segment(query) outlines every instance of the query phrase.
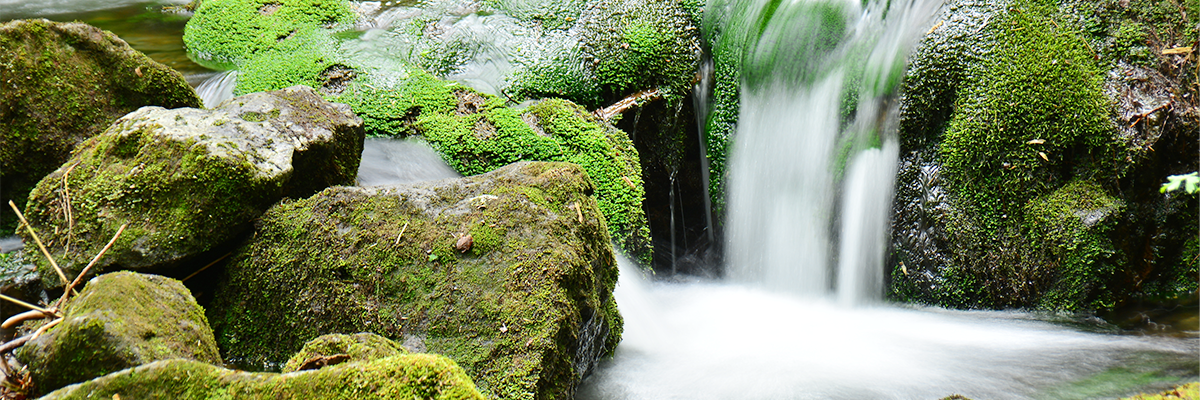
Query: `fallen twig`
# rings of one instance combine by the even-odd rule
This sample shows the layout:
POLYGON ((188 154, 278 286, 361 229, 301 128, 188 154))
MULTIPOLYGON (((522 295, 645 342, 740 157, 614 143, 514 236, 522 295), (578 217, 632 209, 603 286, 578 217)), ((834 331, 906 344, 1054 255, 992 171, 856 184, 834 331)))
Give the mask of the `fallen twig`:
POLYGON ((32 310, 36 310, 48 314, 56 314, 53 310, 40 307, 23 301, 6 295, 0 294, 0 299, 6 300, 22 306, 32 310))
POLYGON ((60 317, 44 325, 36 330, 31 336, 29 340, 34 340, 49 329, 55 326, 60 323, 64 319, 60 317))
POLYGON ((69 282, 62 270, 51 255, 33 229, 14 202, 10 199, 9 204, 34 240, 37 245, 43 254, 48 260, 60 277, 64 285, 68 284, 69 282))
POLYGON ((186 281, 191 278, 195 276, 209 268, 228 257, 233 253, 230 252, 211 262, 205 266, 189 275, 180 281, 186 281))
POLYGON ((397 236, 395 240, 394 245, 395 246, 399 244, 403 234, 404 234, 408 225, 408 222, 406 222, 399 234, 397 236))
POLYGON ((0 326, 0 328, 7 329, 11 328, 27 320, 41 319, 50 317, 55 315, 39 310, 30 310, 15 315, 5 320, 0 326))
MULTIPOLYGON (((0 346, 0 354, 2 354, 10 352, 14 349, 21 346, 26 343, 30 339, 32 335, 26 335, 21 337, 14 339, 0 346)), ((0 362, 4 362, 2 359, 0 362)))
POLYGON ((68 298, 75 286, 79 284, 82 279, 99 260, 114 244, 123 232, 127 226, 127 224, 123 224, 118 230, 113 237, 78 275, 64 290, 63 294, 57 302, 55 303, 54 308, 58 308, 62 306, 68 298))
POLYGON ((626 111, 630 108, 637 106, 642 103, 655 100, 662 98, 662 91, 658 88, 657 88, 637 92, 607 107, 596 110, 593 114, 597 117, 605 121, 609 121, 613 117, 626 111))

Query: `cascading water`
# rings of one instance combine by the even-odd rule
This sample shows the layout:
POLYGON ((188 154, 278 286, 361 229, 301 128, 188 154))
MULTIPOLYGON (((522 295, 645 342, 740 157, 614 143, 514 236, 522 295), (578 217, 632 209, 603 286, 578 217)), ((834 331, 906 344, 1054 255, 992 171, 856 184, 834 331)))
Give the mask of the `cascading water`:
POLYGON ((213 108, 226 100, 233 98, 237 82, 237 76, 238 72, 234 69, 216 74, 206 79, 195 88, 197 95, 203 101, 203 105, 207 108, 213 108))
POLYGON ((613 359, 601 365, 576 396, 583 399, 936 399, 956 393, 986 399, 1075 398, 1113 396, 1147 388, 1126 384, 1147 377, 1169 384, 1195 375, 1196 339, 1148 338, 1079 332, 1018 312, 985 312, 903 308, 881 305, 883 263, 898 150, 895 97, 907 54, 940 5, 940 1, 912 0, 863 5, 857 1, 733 1, 727 4, 710 1, 705 13, 736 13, 721 34, 746 36, 738 128, 729 165, 727 282, 646 283, 630 262, 622 260, 621 280, 615 294, 626 323, 622 341, 613 359), (1116 383, 1086 381, 1104 375, 1116 383))

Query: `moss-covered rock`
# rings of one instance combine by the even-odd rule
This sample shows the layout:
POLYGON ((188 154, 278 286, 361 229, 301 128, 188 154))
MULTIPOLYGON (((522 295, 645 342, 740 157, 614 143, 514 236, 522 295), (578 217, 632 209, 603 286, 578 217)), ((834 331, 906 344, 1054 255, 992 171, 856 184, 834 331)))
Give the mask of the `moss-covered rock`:
POLYGON ((347 0, 208 0, 199 5, 186 27, 183 38, 185 45, 196 60, 214 67, 228 67, 278 48, 292 46, 294 41, 317 31, 325 31, 339 24, 349 24, 354 22, 356 15, 347 0))
POLYGON ((893 231, 892 294, 899 299, 956 307, 1026 307, 1059 310, 1106 310, 1124 303, 1184 295, 1196 290, 1196 260, 1183 257, 1185 241, 1196 239, 1196 198, 1159 194, 1157 188, 1167 175, 1196 170, 1197 89, 1186 85, 1194 59, 1167 60, 1160 50, 1184 44, 1191 25, 1162 16, 1153 2, 1063 2, 1023 0, 1002 3, 955 0, 918 48, 907 77, 900 124, 903 158, 898 179, 893 231), (1135 67, 1137 54, 1119 48, 1127 25, 1155 26, 1160 65, 1157 70, 1135 67), (1172 107, 1161 107, 1173 96, 1172 107))
MULTIPOLYGON (((332 185, 354 183, 364 138, 361 122, 345 105, 327 103, 307 87, 299 86, 279 91, 249 95, 230 100, 215 110, 143 108, 120 119, 107 130, 83 144, 69 161, 39 183, 31 196, 26 216, 70 277, 78 273, 124 223, 129 226, 96 266, 96 272, 118 268, 140 270, 168 268, 210 250, 247 231, 253 219, 283 197, 304 197, 332 185)), ((38 261, 44 284, 54 288, 63 282, 43 259, 38 261)))
POLYGON ((521 162, 478 176, 413 185, 330 188, 308 199, 281 203, 263 215, 254 239, 234 257, 208 314, 227 360, 256 368, 276 368, 306 341, 324 334, 372 331, 420 350, 447 355, 465 369, 485 395, 495 398, 569 398, 580 380, 602 356, 615 350, 623 326, 611 293, 618 275, 606 224, 591 194, 595 190, 585 171, 573 164, 521 162))
POLYGON ((18 20, 0 24, 0 75, 0 157, 0 229, 0 235, 8 235, 16 226, 16 218, 6 204, 11 200, 21 206, 36 183, 66 161, 75 145, 107 128, 117 118, 142 106, 183 107, 200 107, 200 100, 180 74, 134 50, 113 34, 82 23, 60 23, 43 20, 18 20))
POLYGON ((1125 398, 1121 400, 1170 400, 1174 399, 1183 400, 1200 400, 1200 382, 1190 382, 1156 394, 1141 394, 1125 398))
POLYGON ((368 361, 388 357, 407 354, 407 349, 388 339, 372 333, 359 333, 354 335, 340 334, 329 334, 318 337, 306 343, 303 348, 289 359, 282 369, 283 373, 299 371, 318 363, 325 364, 335 361, 339 363, 343 362, 368 361))
POLYGON ((145 275, 129 272, 118 272, 95 277, 65 308, 63 321, 40 336, 28 342, 17 351, 17 358, 26 365, 36 392, 45 393, 73 383, 81 382, 124 369, 160 360, 183 358, 219 365, 221 359, 203 310, 195 301, 189 290, 176 280, 154 275, 145 275))
POLYGON ((126 398, 131 399, 154 398, 188 400, 227 399, 418 399, 455 400, 483 399, 470 380, 454 362, 441 356, 426 354, 410 354, 360 362, 345 363, 317 370, 284 374, 237 371, 190 360, 166 360, 128 369, 50 393, 42 399, 59 399, 126 398))

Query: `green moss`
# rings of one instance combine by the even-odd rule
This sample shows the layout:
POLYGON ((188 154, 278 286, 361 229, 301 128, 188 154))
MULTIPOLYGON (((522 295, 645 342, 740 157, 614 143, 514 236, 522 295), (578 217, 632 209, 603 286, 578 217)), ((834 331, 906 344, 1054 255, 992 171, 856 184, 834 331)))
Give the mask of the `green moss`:
POLYGON ((424 354, 394 356, 363 362, 344 363, 305 373, 279 374, 236 371, 198 362, 182 360, 163 361, 109 375, 77 386, 62 389, 44 397, 48 399, 127 398, 209 399, 343 398, 370 399, 437 399, 442 400, 483 399, 470 380, 454 362, 440 356, 424 354))
POLYGON ((320 90, 327 83, 323 73, 332 67, 343 63, 337 52, 337 42, 327 31, 320 29, 307 29, 298 32, 291 38, 238 63, 239 72, 235 95, 277 90, 296 85, 304 85, 320 90))
POLYGON ((159 360, 183 358, 218 364, 221 360, 202 309, 196 304, 189 291, 179 282, 168 278, 124 272, 94 278, 65 308, 63 321, 44 335, 26 344, 18 353, 19 359, 30 367, 30 376, 40 394, 74 383, 81 382, 123 369, 159 360))
POLYGON ((227 66, 253 57, 271 50, 292 45, 290 42, 315 30, 321 30, 337 24, 347 24, 353 22, 355 16, 348 1, 342 0, 210 0, 200 5, 186 27, 183 39, 187 48, 197 61, 209 61, 216 67, 227 66))
MULTIPOLYGON (((591 324, 620 322, 610 296, 617 274, 605 224, 588 192, 592 182, 579 167, 564 163, 521 163, 481 176, 420 189, 378 189, 332 188, 314 197, 278 205, 265 214, 255 239, 239 252, 228 269, 230 280, 222 286, 209 315, 228 360, 257 368, 275 366, 306 341, 325 333, 371 331, 395 340, 412 341, 455 360, 473 377, 484 395, 501 398, 557 397, 571 392, 578 379, 573 363, 580 342, 592 339, 574 334, 588 331, 588 316, 600 313, 591 324), (478 235, 476 246, 490 250, 461 254, 451 247, 463 231, 478 235), (556 214, 520 194, 519 186, 539 189, 556 214)), ((616 326, 600 325, 593 330, 607 336, 616 326)), ((600 340, 615 346, 615 337, 600 340)), ((612 347, 596 349, 607 354, 612 347)))
POLYGON ((392 341, 372 333, 359 333, 354 335, 340 334, 324 335, 305 343, 304 347, 289 359, 282 369, 283 373, 298 371, 306 362, 315 358, 321 358, 342 355, 350 357, 342 362, 352 362, 369 361, 409 353, 406 349, 392 341))
POLYGON ((1114 215, 1120 212, 1124 205, 1093 182, 1077 180, 1050 194, 1031 201, 1026 208, 1026 217, 1036 241, 1051 245, 1057 280, 1045 294, 1040 303, 1041 308, 1073 310, 1110 308, 1115 305, 1113 295, 1105 291, 1105 284, 1112 280, 1117 270, 1113 258, 1115 251, 1108 235, 1115 225, 1114 215))
POLYGON ((1025 203, 1037 196, 1051 192, 1076 176, 1086 179, 1093 175, 1114 176, 1123 146, 1109 120, 1110 105, 1101 88, 1103 76, 1086 46, 1065 23, 1052 24, 1057 18, 1054 8, 1033 0, 1015 2, 1016 10, 1000 16, 987 29, 999 30, 992 55, 981 61, 973 75, 978 77, 960 90, 955 113, 946 130, 940 149, 945 168, 944 173, 953 191, 978 212, 979 222, 984 229, 996 229, 1007 221, 1018 220, 1025 203))
POLYGON ((581 42, 584 53, 594 65, 592 69, 599 80, 602 96, 612 102, 639 90, 661 88, 669 100, 675 96, 681 97, 692 90, 692 83, 699 60, 697 50, 699 32, 692 24, 691 17, 678 1, 644 1, 622 2, 605 0, 591 6, 601 14, 584 22, 581 42))
POLYGON ((0 69, 0 103, 0 151, 0 221, 0 234, 11 234, 16 227, 16 217, 6 205, 11 199, 21 208, 35 184, 66 161, 76 144, 102 131, 116 119, 142 106, 155 105, 166 107, 199 107, 200 101, 180 74, 134 50, 111 33, 80 23, 58 23, 45 20, 19 20, 0 24, 0 69))

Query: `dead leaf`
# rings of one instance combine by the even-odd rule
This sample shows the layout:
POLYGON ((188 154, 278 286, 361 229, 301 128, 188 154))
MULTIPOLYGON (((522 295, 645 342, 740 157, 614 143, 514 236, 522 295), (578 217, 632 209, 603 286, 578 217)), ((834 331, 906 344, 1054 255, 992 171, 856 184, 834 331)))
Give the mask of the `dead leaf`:
POLYGON ((1028 140, 1027 144, 1044 144, 1046 140, 1042 139, 1034 139, 1029 141, 1028 140))
POLYGON ((1038 155, 1044 160, 1048 162, 1049 160, 1047 154, 1043 152, 1038 152, 1038 155))
POLYGON ((350 356, 346 354, 335 354, 337 355, 325 356, 315 356, 305 361, 298 369, 298 371, 319 369, 325 366, 338 364, 346 361, 350 359, 350 356))
POLYGON ((1162 54, 1165 55, 1188 54, 1191 53, 1193 48, 1190 45, 1185 47, 1178 47, 1170 49, 1163 50, 1162 54))

